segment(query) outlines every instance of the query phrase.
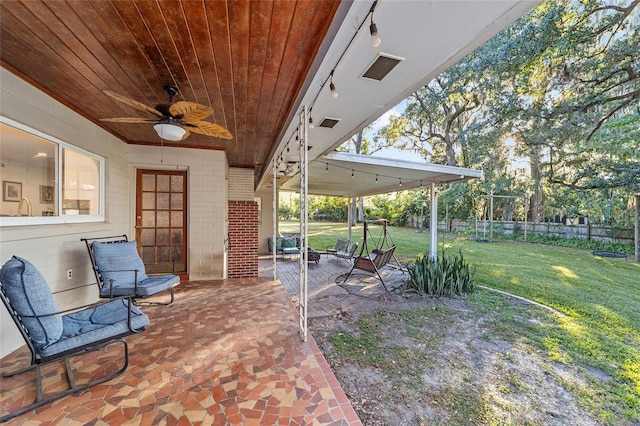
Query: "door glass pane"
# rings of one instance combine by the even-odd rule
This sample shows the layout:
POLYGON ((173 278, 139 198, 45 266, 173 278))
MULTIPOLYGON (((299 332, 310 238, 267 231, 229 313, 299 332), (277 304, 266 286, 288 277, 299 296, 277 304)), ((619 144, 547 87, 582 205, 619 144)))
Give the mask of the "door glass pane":
POLYGON ((171 211, 171 227, 182 227, 183 225, 183 212, 181 211, 171 211))
POLYGON ((155 245, 155 230, 151 228, 152 229, 142 229, 141 234, 141 243, 145 246, 155 245))
POLYGON ((171 249, 171 260, 175 260, 177 261, 182 259, 182 246, 172 246, 171 249))
POLYGON ((151 210, 144 210, 146 211, 142 211, 142 226, 145 227, 155 227, 155 211, 151 210))
POLYGON ((157 261, 160 262, 167 262, 170 260, 169 251, 169 247, 167 246, 162 246, 157 248, 157 261))
POLYGON ((171 209, 178 210, 183 208, 183 194, 181 193, 172 193, 171 196, 171 209))
POLYGON ((154 245, 149 247, 143 247, 142 250, 142 258, 144 263, 151 263, 151 264, 155 262, 155 249, 154 245))
POLYGON ((157 227, 169 227, 169 212, 167 211, 157 211, 157 227))
POLYGON ((142 178, 142 190, 145 191, 155 191, 155 177, 154 175, 145 174, 142 178))
POLYGON ((170 188, 170 176, 166 175, 158 175, 157 178, 157 189, 155 189, 159 192, 169 192, 170 188))
POLYGON ((157 193, 157 208, 160 209, 169 209, 169 193, 157 193))
POLYGON ((183 234, 182 229, 172 229, 171 232, 171 244, 181 244, 182 242, 182 236, 183 234))
POLYGON ((145 209, 155 209, 155 194, 152 192, 146 192, 142 194, 142 208, 145 209))
POLYGON ((169 243, 169 230, 167 229, 158 229, 156 232, 156 244, 160 246, 161 245, 168 245, 169 243))
POLYGON ((184 180, 182 176, 175 175, 171 175, 171 191, 174 192, 184 192, 184 188, 183 190, 184 184, 184 180))

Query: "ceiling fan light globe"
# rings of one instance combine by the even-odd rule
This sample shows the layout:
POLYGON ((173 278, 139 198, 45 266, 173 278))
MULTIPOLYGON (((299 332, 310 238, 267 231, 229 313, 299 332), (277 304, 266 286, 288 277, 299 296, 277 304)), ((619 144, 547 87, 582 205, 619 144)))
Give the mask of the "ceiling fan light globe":
POLYGON ((153 126, 159 137, 165 140, 174 141, 178 141, 182 139, 186 132, 186 130, 182 127, 174 124, 166 123, 158 123, 153 126))

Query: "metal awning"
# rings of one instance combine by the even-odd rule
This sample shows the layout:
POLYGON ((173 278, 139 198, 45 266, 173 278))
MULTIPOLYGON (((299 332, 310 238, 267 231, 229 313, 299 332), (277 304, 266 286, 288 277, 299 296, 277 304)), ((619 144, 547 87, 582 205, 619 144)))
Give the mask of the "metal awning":
MULTIPOLYGON (((333 152, 325 156, 320 157, 309 164, 309 175, 308 194, 347 197, 354 197, 367 196, 429 186, 433 183, 437 184, 459 182, 477 178, 483 178, 483 172, 479 170, 427 163, 412 162, 358 154, 339 152, 333 152)), ((281 186, 280 190, 296 192, 300 191, 299 170, 281 186)))

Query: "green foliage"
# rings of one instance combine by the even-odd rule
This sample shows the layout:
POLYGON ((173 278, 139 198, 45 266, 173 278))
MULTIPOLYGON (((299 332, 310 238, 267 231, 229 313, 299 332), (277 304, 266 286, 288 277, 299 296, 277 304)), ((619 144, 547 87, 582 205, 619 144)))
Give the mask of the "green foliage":
MULTIPOLYGON (((633 244, 610 243, 601 241, 583 239, 581 238, 562 238, 557 236, 547 235, 533 235, 529 234, 527 237, 527 242, 532 243, 538 243, 551 245, 561 247, 575 248, 593 250, 601 250, 623 252, 631 256, 633 255, 635 249, 633 244)), ((524 234, 516 236, 515 240, 520 241, 524 241, 524 234)), ((508 236, 501 236, 504 238, 508 238, 508 236)))
POLYGON ((444 255, 436 259, 432 259, 428 255, 424 254, 419 255, 415 260, 407 266, 410 278, 406 285, 406 291, 414 291, 422 296, 429 295, 437 297, 445 295, 450 296, 467 294, 474 291, 474 287, 473 276, 476 269, 465 262, 461 251, 456 255, 445 257, 444 255))
POLYGON ((309 199, 309 203, 308 207, 311 214, 311 218, 315 220, 346 221, 348 210, 347 199, 338 197, 318 196, 311 196, 309 199))
POLYGON ((628 196, 640 190, 640 116, 638 108, 640 97, 640 25, 640 2, 628 0, 613 3, 606 0, 588 0, 577 2, 547 0, 419 90, 407 99, 405 112, 393 118, 375 137, 376 143, 415 151, 431 162, 482 169, 486 178, 482 181, 469 182, 464 190, 456 190, 458 197, 451 207, 452 216, 461 219, 487 211, 484 203, 471 204, 480 194, 530 194, 530 218, 537 221, 547 216, 575 210, 588 216, 596 223, 630 226, 634 221, 627 204, 628 196), (524 158, 525 164, 514 165, 514 158, 524 158))

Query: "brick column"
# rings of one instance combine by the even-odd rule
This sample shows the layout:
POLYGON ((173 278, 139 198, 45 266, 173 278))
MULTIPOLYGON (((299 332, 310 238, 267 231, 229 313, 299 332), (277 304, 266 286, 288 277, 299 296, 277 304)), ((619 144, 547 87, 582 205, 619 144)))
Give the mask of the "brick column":
POLYGON ((252 201, 229 201, 228 208, 229 225, 228 227, 230 248, 228 254, 228 269, 227 276, 230 278, 245 277, 258 277, 258 207, 256 202, 252 201))

